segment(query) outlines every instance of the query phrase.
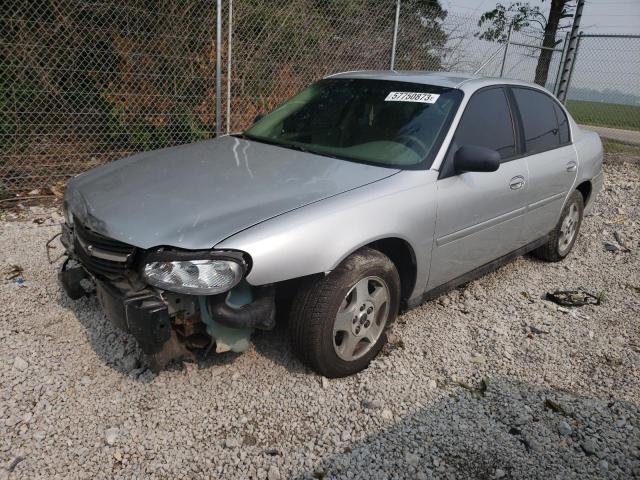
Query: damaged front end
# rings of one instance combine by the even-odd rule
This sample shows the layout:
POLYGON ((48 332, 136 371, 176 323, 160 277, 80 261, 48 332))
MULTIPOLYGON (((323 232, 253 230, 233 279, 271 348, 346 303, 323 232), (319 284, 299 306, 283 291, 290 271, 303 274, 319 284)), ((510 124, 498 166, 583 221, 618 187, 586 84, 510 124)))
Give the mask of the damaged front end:
POLYGON ((275 324, 275 290, 274 286, 252 287, 244 279, 250 266, 249 259, 241 252, 219 251, 183 251, 164 248, 151 251, 142 250, 99 234, 69 218, 63 226, 61 239, 68 257, 59 273, 60 283, 70 298, 77 299, 92 292, 93 285, 104 312, 114 325, 132 334, 137 340, 153 371, 158 371, 174 360, 193 360, 198 351, 206 355, 215 348, 216 352, 242 352, 248 348, 250 335, 256 329, 270 330, 275 324))

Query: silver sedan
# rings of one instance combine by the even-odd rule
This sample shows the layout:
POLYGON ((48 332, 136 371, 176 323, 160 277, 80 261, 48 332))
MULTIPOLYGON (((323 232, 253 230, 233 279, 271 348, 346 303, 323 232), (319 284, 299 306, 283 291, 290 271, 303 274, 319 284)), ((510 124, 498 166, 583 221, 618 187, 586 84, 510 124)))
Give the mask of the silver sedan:
POLYGON ((386 342, 385 332, 402 309, 411 308, 528 251, 547 261, 561 261, 575 244, 585 210, 589 209, 602 184, 602 146, 598 135, 580 129, 560 102, 539 86, 522 82, 449 74, 391 72, 342 72, 315 83, 257 121, 245 132, 202 142, 138 154, 82 174, 68 183, 62 239, 69 257, 60 273, 61 284, 73 299, 88 294, 92 282, 108 318, 136 337, 152 368, 160 369, 170 361, 218 352, 246 350, 253 330, 273 328, 276 319, 287 319, 292 349, 312 369, 328 377, 348 376, 365 368, 386 342))

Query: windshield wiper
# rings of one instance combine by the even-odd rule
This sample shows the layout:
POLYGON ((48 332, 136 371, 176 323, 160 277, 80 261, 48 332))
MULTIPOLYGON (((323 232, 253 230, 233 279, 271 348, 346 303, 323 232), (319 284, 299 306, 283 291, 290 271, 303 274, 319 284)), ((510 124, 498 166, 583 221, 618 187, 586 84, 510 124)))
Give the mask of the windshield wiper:
POLYGON ((350 160, 349 158, 343 157, 338 155, 317 150, 310 149, 302 145, 293 143, 280 142, 266 138, 261 137, 257 137, 243 133, 233 134, 232 136, 246 140, 254 141, 281 147, 306 153, 312 154, 343 160, 350 160))
POLYGON ((233 133, 235 134, 231 134, 230 136, 246 140, 255 140, 253 137, 249 136, 244 133, 233 133))
POLYGON ((257 137, 252 135, 248 135, 245 133, 240 133, 238 134, 233 134, 232 136, 246 140, 273 145, 279 146, 283 146, 287 147, 289 144, 284 144, 279 142, 268 139, 269 138, 257 137))

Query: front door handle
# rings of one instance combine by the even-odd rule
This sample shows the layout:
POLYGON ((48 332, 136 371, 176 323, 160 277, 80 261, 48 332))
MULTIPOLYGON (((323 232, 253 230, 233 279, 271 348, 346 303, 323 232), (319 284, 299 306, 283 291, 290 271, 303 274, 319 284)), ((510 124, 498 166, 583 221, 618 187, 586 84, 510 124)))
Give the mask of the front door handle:
POLYGON ((512 190, 516 190, 522 188, 525 184, 525 180, 523 176, 518 175, 512 178, 509 185, 512 190))
POLYGON ((566 171, 569 172, 575 172, 577 169, 577 164, 575 161, 571 161, 567 163, 566 167, 566 171))

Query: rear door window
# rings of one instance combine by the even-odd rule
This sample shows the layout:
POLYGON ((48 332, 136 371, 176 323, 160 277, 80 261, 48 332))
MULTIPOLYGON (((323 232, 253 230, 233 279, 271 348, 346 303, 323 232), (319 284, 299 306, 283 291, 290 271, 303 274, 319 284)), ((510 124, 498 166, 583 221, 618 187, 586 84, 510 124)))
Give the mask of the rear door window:
POLYGON ((532 89, 524 88, 512 88, 515 99, 520 115, 524 136, 524 146, 527 154, 531 154, 541 152, 558 147, 561 143, 560 138, 560 130, 555 110, 554 101, 547 95, 543 93, 532 89))
POLYGON ((456 131, 454 141, 457 148, 466 145, 480 146, 496 150, 504 161, 514 156, 516 152, 514 130, 507 99, 503 88, 499 87, 477 91, 470 99, 456 131))

